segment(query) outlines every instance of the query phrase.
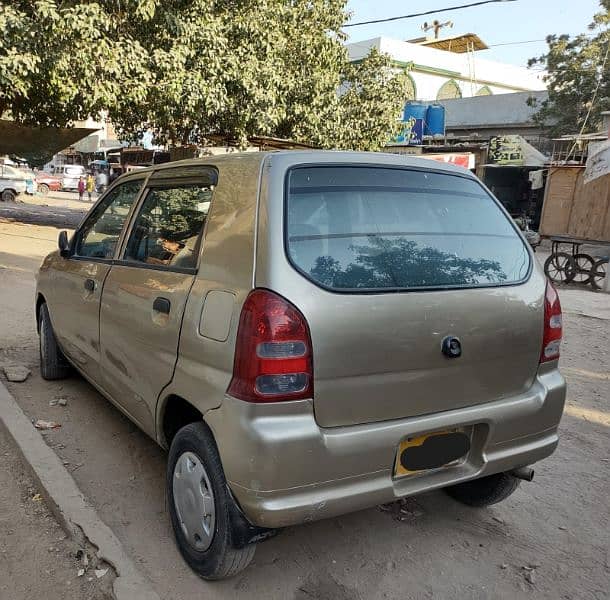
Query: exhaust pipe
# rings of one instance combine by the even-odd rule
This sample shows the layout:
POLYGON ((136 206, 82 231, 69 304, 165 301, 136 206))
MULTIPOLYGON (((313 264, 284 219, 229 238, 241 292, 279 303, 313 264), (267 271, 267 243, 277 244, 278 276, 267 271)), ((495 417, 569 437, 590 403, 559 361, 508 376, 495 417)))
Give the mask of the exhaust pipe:
POLYGON ((521 467, 510 471, 510 474, 516 478, 530 482, 534 479, 534 471, 532 468, 525 466, 527 467, 521 467))

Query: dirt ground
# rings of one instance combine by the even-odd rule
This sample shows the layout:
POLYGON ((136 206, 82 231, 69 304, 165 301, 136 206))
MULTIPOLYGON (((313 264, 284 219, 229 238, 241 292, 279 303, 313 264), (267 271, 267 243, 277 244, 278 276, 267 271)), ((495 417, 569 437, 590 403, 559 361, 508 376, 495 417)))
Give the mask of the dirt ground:
MULTIPOLYGON (((0 363, 26 364, 33 372, 26 383, 8 385, 28 417, 58 420, 62 426, 44 437, 71 469, 76 482, 165 600, 184 600, 200 596, 214 600, 269 599, 336 600, 452 598, 469 599, 505 598, 608 599, 610 586, 610 324, 610 296, 583 289, 561 290, 565 321, 562 369, 569 383, 568 404, 562 424, 560 446, 554 455, 537 465, 535 482, 525 484, 506 502, 484 510, 463 507, 441 492, 424 494, 386 511, 376 508, 291 529, 259 546, 252 566, 232 580, 214 583, 201 582, 186 566, 175 549, 164 499, 165 454, 82 379, 76 376, 60 382, 44 382, 39 375, 37 343, 33 314, 34 274, 44 253, 55 247, 58 228, 41 225, 40 209, 21 206, 8 223, 5 212, 0 211, 0 363), (50 399, 66 397, 68 406, 49 406, 50 399)), ((16 534, 10 544, 22 548, 29 538, 16 534)), ((37 595, 12 596, 15 600, 45 595, 43 590, 37 595)), ((51 577, 58 587, 64 579, 51 577)), ((56 209, 78 210, 67 205, 56 209)))
MULTIPOLYGON (((78 576, 79 569, 84 569, 83 549, 66 536, 46 507, 24 466, 16 456, 16 449, 0 428, 0 455, 2 464, 0 478, 0 599, 14 600, 43 598, 47 600, 98 600, 109 599, 109 585, 100 585, 91 562, 83 576, 78 576)), ((109 571, 104 577, 112 577, 109 571)))

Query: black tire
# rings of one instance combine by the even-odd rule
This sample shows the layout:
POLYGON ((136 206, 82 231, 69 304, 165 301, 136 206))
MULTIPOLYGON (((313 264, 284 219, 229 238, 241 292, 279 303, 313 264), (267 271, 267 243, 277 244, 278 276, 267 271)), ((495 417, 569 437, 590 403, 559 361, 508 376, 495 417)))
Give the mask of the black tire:
POLYGON ((554 283, 570 283, 574 277, 576 271, 574 258, 570 254, 563 252, 557 252, 550 255, 544 263, 544 271, 547 277, 554 283))
POLYGON ((39 340, 40 362, 41 375, 46 380, 54 380, 66 378, 71 372, 71 367, 62 352, 57 343, 51 322, 47 305, 44 302, 39 309, 39 340))
POLYGON ((46 184, 43 183, 38 185, 38 190, 42 196, 47 196, 50 190, 49 186, 46 184))
POLYGON ((166 490, 170 517, 179 551, 189 566, 202 578, 208 580, 216 580, 231 577, 245 569, 250 563, 255 553, 256 544, 249 544, 237 549, 234 543, 235 536, 230 516, 230 503, 234 502, 230 495, 215 442, 207 426, 202 422, 187 425, 178 431, 171 444, 168 459, 166 482, 166 490), (186 453, 192 453, 200 460, 210 483, 215 513, 215 520, 211 542, 207 549, 199 550, 192 545, 182 527, 174 497, 174 471, 179 458, 186 453))
POLYGON ((521 480, 507 473, 499 473, 469 481, 446 488, 445 491, 453 498, 463 504, 474 507, 483 507, 495 504, 504 500, 512 494, 518 487, 521 480))
POLYGON ((592 275, 590 279, 590 282, 594 290, 601 290, 604 284, 604 280, 607 275, 608 271, 608 265, 609 261, 606 257, 605 259, 601 259, 595 262, 592 269, 592 275))
POLYGON ((8 202, 12 202, 16 200, 17 195, 15 191, 7 189, 2 192, 1 197, 2 201, 8 202))
POLYGON ((584 253, 578 253, 573 256, 575 263, 575 269, 574 276, 572 280, 573 282, 585 285, 589 283, 591 279, 595 261, 591 256, 584 253))

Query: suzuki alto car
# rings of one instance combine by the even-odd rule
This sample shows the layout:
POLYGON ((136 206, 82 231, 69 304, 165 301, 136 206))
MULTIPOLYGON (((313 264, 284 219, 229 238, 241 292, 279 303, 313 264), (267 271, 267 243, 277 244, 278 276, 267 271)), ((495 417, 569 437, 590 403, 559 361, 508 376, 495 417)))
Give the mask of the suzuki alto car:
POLYGON ((529 466, 554 452, 565 396, 565 383, 557 368, 562 326, 560 302, 514 222, 488 190, 468 170, 422 159, 374 153, 288 151, 231 155, 163 164, 120 177, 97 202, 69 241, 65 231, 60 234, 59 249, 44 260, 38 276, 36 303, 42 375, 48 379, 64 378, 73 368, 169 452, 166 482, 169 512, 178 547, 188 564, 205 579, 231 576, 248 566, 257 544, 283 527, 339 515, 441 487, 466 505, 482 506, 501 501, 534 473, 529 466))

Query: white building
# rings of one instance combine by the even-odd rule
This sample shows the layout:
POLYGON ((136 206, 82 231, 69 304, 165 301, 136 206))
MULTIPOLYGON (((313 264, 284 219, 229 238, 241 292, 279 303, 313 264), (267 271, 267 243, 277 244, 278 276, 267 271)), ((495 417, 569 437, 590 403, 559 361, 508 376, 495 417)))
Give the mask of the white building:
POLYGON ((544 90, 546 86, 543 81, 544 73, 531 71, 526 68, 500 63, 479 58, 475 52, 488 48, 475 34, 466 34, 458 36, 440 39, 423 39, 404 41, 383 37, 347 44, 350 60, 356 62, 366 57, 372 48, 391 56, 396 67, 410 67, 411 89, 406 91, 406 99, 428 101, 477 96, 544 90))

